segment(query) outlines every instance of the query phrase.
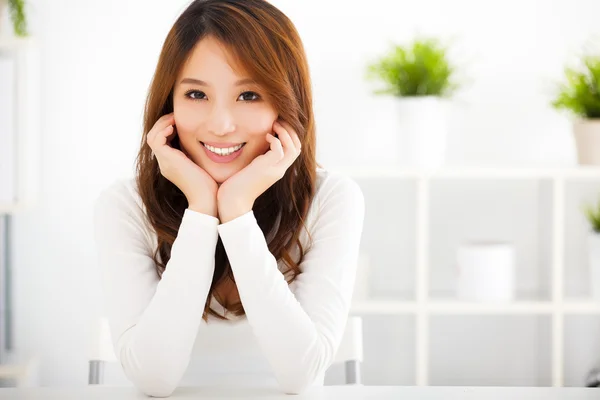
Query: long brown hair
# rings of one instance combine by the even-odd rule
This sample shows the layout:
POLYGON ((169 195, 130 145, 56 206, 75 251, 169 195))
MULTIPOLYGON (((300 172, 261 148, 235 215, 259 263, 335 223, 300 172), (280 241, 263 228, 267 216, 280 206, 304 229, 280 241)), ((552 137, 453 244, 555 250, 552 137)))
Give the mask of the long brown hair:
MULTIPOLYGON (((278 112, 279 117, 290 124, 298 134, 302 144, 301 154, 281 179, 258 198, 253 205, 253 212, 265 237, 270 236, 268 247, 276 260, 283 260, 286 268, 284 273, 289 284, 300 274, 299 266, 306 251, 300 242, 300 236, 310 204, 314 198, 316 175, 316 142, 310 76, 304 48, 297 31, 291 21, 280 11, 265 0, 194 0, 178 18, 165 40, 146 100, 144 116, 144 133, 148 132, 160 117, 173 111, 173 90, 180 70, 198 41, 210 35, 226 46, 236 63, 265 89, 268 99, 278 112), (298 259, 294 260, 291 254, 296 244, 299 251, 298 259)), ((136 162, 136 183, 150 223, 156 232, 158 241, 153 257, 159 278, 165 270, 184 212, 188 205, 186 198, 177 187, 161 175, 157 161, 152 156, 144 134, 136 162)), ((240 300, 228 305, 215 290, 235 282, 225 249, 219 237, 215 255, 215 270, 203 315, 206 321, 209 314, 219 318, 224 318, 211 308, 212 295, 229 311, 239 316, 245 313, 240 300)), ((171 144, 179 149, 179 143, 176 137, 171 144)))

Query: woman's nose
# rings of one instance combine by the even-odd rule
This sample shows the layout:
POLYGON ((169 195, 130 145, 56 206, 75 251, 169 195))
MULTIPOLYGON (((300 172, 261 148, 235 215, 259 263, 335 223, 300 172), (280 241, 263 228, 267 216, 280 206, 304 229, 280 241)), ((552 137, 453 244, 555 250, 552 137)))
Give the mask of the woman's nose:
POLYGON ((211 111, 208 122, 207 126, 208 126, 209 133, 219 136, 221 136, 235 131, 235 126, 233 117, 231 111, 226 107, 220 106, 215 106, 211 111))

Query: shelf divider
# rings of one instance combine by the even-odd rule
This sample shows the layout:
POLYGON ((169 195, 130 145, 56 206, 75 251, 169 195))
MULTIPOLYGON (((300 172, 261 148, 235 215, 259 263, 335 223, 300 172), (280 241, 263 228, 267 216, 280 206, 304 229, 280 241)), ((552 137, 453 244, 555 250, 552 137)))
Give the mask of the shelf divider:
POLYGON ((417 303, 416 324, 415 335, 416 333, 416 352, 415 356, 416 368, 416 386, 428 386, 429 364, 429 315, 428 308, 429 286, 429 261, 428 257, 429 239, 429 220, 430 180, 424 176, 417 178, 416 203, 416 281, 416 299, 417 303))
POLYGON ((564 255, 565 223, 564 218, 565 196, 565 177, 556 177, 553 182, 553 221, 554 225, 553 234, 553 257, 552 280, 552 299, 553 303, 552 328, 552 383, 554 387, 560 387, 564 386, 564 311, 564 286, 563 282, 564 274, 564 255))

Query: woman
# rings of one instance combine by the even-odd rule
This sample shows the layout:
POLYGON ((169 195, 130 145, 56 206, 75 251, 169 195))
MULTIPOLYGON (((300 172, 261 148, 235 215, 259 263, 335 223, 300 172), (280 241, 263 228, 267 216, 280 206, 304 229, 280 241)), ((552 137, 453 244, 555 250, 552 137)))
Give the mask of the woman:
POLYGON ((323 385, 323 374, 332 361, 343 334, 351 300, 364 214, 364 200, 359 186, 347 177, 325 171, 315 162, 315 130, 308 66, 299 34, 286 16, 264 0, 196 0, 182 13, 167 36, 147 98, 143 138, 137 160, 136 179, 116 181, 99 196, 95 208, 95 234, 115 351, 127 378, 144 393, 154 396, 168 396, 181 384, 276 384, 287 393, 297 393, 312 385, 323 385))

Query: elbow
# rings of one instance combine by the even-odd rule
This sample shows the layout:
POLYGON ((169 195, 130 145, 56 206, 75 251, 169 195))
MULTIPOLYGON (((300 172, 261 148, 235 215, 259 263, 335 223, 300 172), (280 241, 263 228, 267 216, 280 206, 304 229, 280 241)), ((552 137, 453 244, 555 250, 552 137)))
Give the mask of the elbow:
POLYGON ((151 397, 163 398, 171 396, 179 384, 182 377, 181 365, 173 365, 167 362, 160 363, 156 362, 140 364, 131 360, 122 360, 121 365, 126 376, 140 392, 151 397))
POLYGON ((123 371, 128 380, 141 392, 146 395, 152 397, 163 398, 171 396, 180 383, 186 369, 188 360, 181 357, 174 357, 166 351, 162 351, 156 348, 154 352, 148 350, 151 346, 145 346, 139 347, 134 345, 125 345, 117 352, 119 361, 123 371))
POLYGON ((277 377, 278 384, 281 390, 286 394, 292 394, 296 395, 301 394, 311 387, 317 385, 318 381, 323 379, 323 369, 305 365, 298 365, 297 368, 291 368, 281 372, 277 377))
POLYGON ((285 394, 293 394, 295 395, 304 393, 310 387, 323 384, 324 374, 333 359, 333 347, 322 341, 317 341, 313 347, 302 358, 304 361, 296 363, 286 363, 286 368, 282 369, 277 376, 279 386, 285 394))
POLYGON ((133 382, 139 391, 149 397, 164 398, 171 396, 177 387, 177 383, 172 382, 168 382, 163 379, 153 379, 150 377, 146 377, 142 380, 133 382))
POLYGON ((310 387, 314 380, 310 379, 307 379, 307 377, 297 376, 293 376, 283 379, 279 379, 279 384, 280 388, 285 394, 292 395, 298 395, 303 393, 310 387))

